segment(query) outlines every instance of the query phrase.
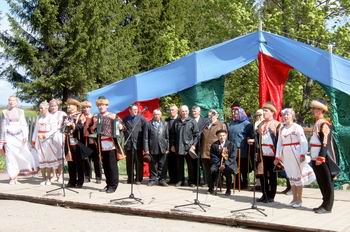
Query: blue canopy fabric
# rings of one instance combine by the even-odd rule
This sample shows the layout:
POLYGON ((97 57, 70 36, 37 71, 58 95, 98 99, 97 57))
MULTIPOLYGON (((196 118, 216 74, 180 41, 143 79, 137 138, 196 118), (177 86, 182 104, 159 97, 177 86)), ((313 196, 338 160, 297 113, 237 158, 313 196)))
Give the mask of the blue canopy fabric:
MULTIPOLYGON (((350 78, 348 78, 350 71, 350 60, 346 59, 323 50, 288 38, 264 31, 257 31, 192 53, 166 65, 141 73, 132 76, 88 93, 86 98, 93 103, 100 96, 104 96, 110 100, 109 110, 113 112, 119 112, 123 110, 131 104, 137 101, 148 100, 165 96, 178 92, 191 87, 199 83, 214 79, 238 69, 257 59, 258 54, 260 51, 277 59, 289 65, 309 77, 327 86, 332 87, 350 95, 350 78)), ((97 112, 95 105, 93 111, 97 112)))

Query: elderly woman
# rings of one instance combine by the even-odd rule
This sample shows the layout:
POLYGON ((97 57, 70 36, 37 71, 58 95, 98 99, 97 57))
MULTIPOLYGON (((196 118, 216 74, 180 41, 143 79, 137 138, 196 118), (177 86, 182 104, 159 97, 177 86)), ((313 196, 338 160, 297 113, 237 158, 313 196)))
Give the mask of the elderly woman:
POLYGON ((248 139, 254 139, 254 129, 253 125, 249 122, 248 118, 243 108, 239 107, 232 107, 232 120, 228 126, 229 134, 229 140, 233 143, 234 147, 234 151, 236 154, 240 151, 240 155, 239 170, 240 176, 237 177, 237 181, 241 182, 242 189, 248 188, 248 174, 252 169, 250 166, 251 162, 249 162, 250 156, 252 151, 249 147, 248 142, 247 144, 248 139))
MULTIPOLYGON (((49 103, 49 112, 50 112, 57 123, 57 132, 54 134, 53 139, 53 143, 55 147, 57 150, 56 156, 59 161, 62 157, 63 149, 63 135, 60 130, 65 117, 68 115, 64 112, 59 110, 59 106, 61 105, 61 101, 57 99, 51 99, 49 103)), ((55 171, 56 171, 56 181, 61 182, 62 182, 62 170, 61 163, 55 171)))
POLYGON ((28 142, 28 126, 25 119, 24 110, 17 108, 17 98, 14 96, 10 96, 8 100, 8 108, 2 111, 3 119, 1 123, 0 144, 0 152, 5 155, 7 172, 9 176, 10 180, 9 184, 19 184, 17 177, 20 175, 29 175, 36 172, 37 167, 37 163, 34 158, 29 149, 28 142))
POLYGON ((57 158, 56 154, 57 154, 58 150, 55 146, 53 139, 57 130, 57 122, 53 116, 49 112, 49 104, 46 100, 39 105, 40 115, 37 120, 33 134, 32 143, 37 153, 39 160, 39 165, 43 178, 43 182, 40 183, 40 185, 51 185, 51 177, 52 169, 57 169, 61 163, 61 158, 57 158))
POLYGON ((290 204, 294 208, 300 208, 302 204, 302 189, 303 185, 307 185, 316 179, 313 171, 310 165, 309 166, 310 159, 307 155, 308 148, 308 144, 302 127, 294 122, 295 116, 295 112, 290 108, 286 109, 282 110, 283 124, 280 128, 278 139, 276 156, 275 161, 276 165, 284 166, 286 173, 291 185, 291 189, 293 194, 293 199, 290 204))

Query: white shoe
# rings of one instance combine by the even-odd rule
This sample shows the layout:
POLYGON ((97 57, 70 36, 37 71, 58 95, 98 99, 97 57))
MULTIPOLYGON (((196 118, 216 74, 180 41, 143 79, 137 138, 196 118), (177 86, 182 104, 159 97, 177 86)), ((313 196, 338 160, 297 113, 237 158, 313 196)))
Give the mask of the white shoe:
POLYGON ((23 183, 19 182, 16 178, 15 183, 16 184, 21 184, 23 183))
POLYGON ((291 201, 289 204, 289 206, 292 206, 297 203, 295 201, 291 201))
POLYGON ((47 180, 45 184, 46 185, 48 186, 51 185, 51 181, 49 180, 47 180))
POLYGON ((41 186, 45 186, 46 185, 46 181, 42 181, 40 184, 41 186))
POLYGON ((15 179, 11 179, 9 182, 10 185, 15 185, 16 184, 16 180, 15 179))
POLYGON ((302 205, 302 203, 296 203, 291 206, 294 208, 300 208, 302 205))

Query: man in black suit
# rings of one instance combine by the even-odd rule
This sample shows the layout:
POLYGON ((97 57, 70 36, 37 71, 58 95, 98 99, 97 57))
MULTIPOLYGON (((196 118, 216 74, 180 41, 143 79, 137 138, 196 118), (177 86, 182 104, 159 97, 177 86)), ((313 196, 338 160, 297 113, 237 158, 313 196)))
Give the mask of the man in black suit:
MULTIPOLYGON (((192 117, 197 123, 199 130, 199 135, 198 142, 195 144, 197 153, 200 155, 199 153, 200 151, 200 146, 201 136, 204 129, 209 123, 209 119, 207 118, 202 117, 200 113, 201 113, 201 108, 198 106, 193 106, 192 109, 192 117)), ((198 176, 197 169, 198 163, 197 159, 191 159, 193 170, 191 170, 191 172, 189 176, 189 182, 192 187, 197 183, 197 174, 198 176)), ((201 182, 199 179, 199 183, 201 182)))
MULTIPOLYGON (((167 163, 166 167, 168 172, 169 178, 169 184, 175 184, 178 182, 177 175, 177 153, 175 152, 170 151, 167 156, 167 163)), ((178 117, 178 108, 176 105, 172 105, 169 107, 169 111, 170 115, 165 121, 166 121, 169 133, 169 141, 171 141, 172 137, 175 136, 173 132, 172 134, 172 128, 174 124, 174 122, 178 117)))
POLYGON ((197 144, 199 135, 199 131, 198 126, 195 120, 189 117, 189 111, 188 106, 184 105, 180 107, 180 117, 174 121, 174 125, 172 129, 172 132, 174 135, 171 140, 171 151, 178 154, 177 158, 177 162, 178 172, 177 170, 178 177, 178 181, 176 185, 178 187, 184 184, 184 162, 186 159, 188 169, 189 179, 190 181, 190 174, 193 173, 192 159, 189 154, 189 149, 195 150, 195 144, 197 144))
POLYGON ((211 170, 210 168, 212 179, 208 191, 212 194, 214 191, 214 184, 220 176, 218 176, 218 173, 221 172, 225 175, 227 189, 225 195, 227 196, 231 195, 232 183, 232 174, 237 172, 236 154, 235 154, 233 145, 227 138, 227 130, 221 129, 216 132, 218 139, 215 143, 213 143, 210 149, 211 165, 211 170))
POLYGON ((137 186, 142 183, 143 177, 143 132, 147 122, 143 116, 139 114, 139 110, 137 105, 131 105, 129 111, 130 115, 125 117, 123 120, 124 128, 124 137, 126 138, 130 137, 125 146, 125 152, 127 157, 126 159, 127 177, 128 175, 127 183, 131 183, 131 181, 136 181, 137 186), (131 178, 132 174, 135 170, 136 168, 136 178, 133 180, 131 178), (132 167, 132 156, 134 159, 134 167, 132 167))
POLYGON ((147 125, 144 131, 144 149, 145 155, 150 155, 150 176, 148 185, 151 186, 157 183, 158 180, 159 185, 164 186, 168 186, 165 180, 166 176, 166 170, 165 166, 166 164, 167 154, 169 150, 169 133, 167 125, 168 124, 161 119, 162 114, 160 110, 157 109, 153 111, 153 119, 147 125))

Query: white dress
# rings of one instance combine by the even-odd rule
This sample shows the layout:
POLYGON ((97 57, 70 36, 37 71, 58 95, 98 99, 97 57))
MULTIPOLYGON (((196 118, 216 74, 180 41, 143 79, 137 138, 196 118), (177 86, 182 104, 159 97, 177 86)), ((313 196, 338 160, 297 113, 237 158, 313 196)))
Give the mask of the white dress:
POLYGON ((303 128, 299 124, 294 123, 288 128, 282 126, 280 130, 277 146, 276 158, 282 161, 288 178, 291 184, 291 185, 298 186, 309 185, 316 179, 313 170, 309 164, 310 160, 309 156, 307 156, 308 146, 307 140, 305 136, 303 128), (300 162, 300 157, 301 155, 305 156, 305 161, 300 162))
POLYGON ((57 168, 61 164, 62 158, 58 158, 56 155, 58 151, 54 143, 54 137, 57 130, 57 122, 54 117, 50 114, 44 116, 39 116, 36 122, 35 128, 33 133, 33 137, 32 141, 39 159, 39 168, 57 168))
POLYGON ((23 109, 14 108, 10 110, 3 110, 3 119, 1 123, 0 148, 5 150, 6 164, 7 173, 11 179, 15 179, 18 175, 30 175, 37 172, 38 165, 37 161, 31 152, 29 148, 28 139, 28 128, 23 109))
POLYGON ((64 116, 65 117, 68 115, 64 112, 62 111, 58 111, 56 112, 51 114, 56 122, 57 122, 57 130, 55 134, 53 136, 53 145, 57 151, 56 155, 57 159, 61 160, 63 151, 64 149, 64 136, 61 132, 61 128, 63 123, 64 116))

